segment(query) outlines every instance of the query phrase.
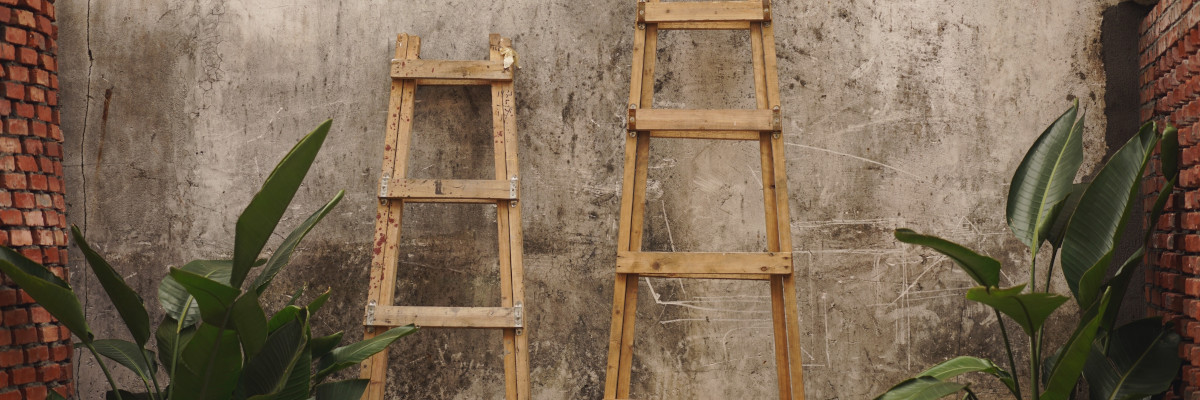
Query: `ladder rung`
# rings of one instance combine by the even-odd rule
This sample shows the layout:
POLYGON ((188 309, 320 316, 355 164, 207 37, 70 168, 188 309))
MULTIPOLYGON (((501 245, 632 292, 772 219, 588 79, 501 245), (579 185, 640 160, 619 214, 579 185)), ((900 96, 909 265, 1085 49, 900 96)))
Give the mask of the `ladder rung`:
POLYGON ((730 109, 720 110, 649 109, 629 109, 628 129, 635 131, 775 131, 781 130, 781 123, 778 111, 757 109, 751 110, 730 109))
POLYGON ((517 200, 518 192, 517 180, 451 180, 429 179, 397 179, 392 181, 392 185, 389 190, 384 190, 384 198, 401 198, 409 202, 419 202, 423 199, 428 199, 437 202, 441 200, 517 200))
POLYGON ((679 277, 702 274, 706 277, 729 274, 744 275, 789 274, 792 270, 791 253, 722 253, 646 252, 618 252, 616 273, 651 274, 675 274, 679 277))
POLYGON ((676 274, 664 273, 666 274, 643 273, 638 276, 657 278, 674 278, 697 279, 711 279, 734 280, 768 280, 773 276, 779 276, 768 274, 700 274, 694 273, 676 274))
POLYGON ((475 328, 523 328, 523 318, 520 307, 428 307, 406 306, 367 306, 367 315, 363 325, 372 326, 401 326, 411 324, 421 327, 475 328))
POLYGON ((512 68, 504 69, 502 62, 492 61, 460 61, 405 59, 394 59, 391 63, 391 77, 399 79, 419 79, 425 84, 435 84, 432 80, 440 79, 478 81, 511 81, 513 77, 512 68))
POLYGON ((762 21, 770 21, 770 10, 760 1, 728 1, 724 2, 638 2, 638 23, 673 23, 696 22, 762 21))
POLYGON ((651 138, 670 138, 693 139, 732 140, 759 140, 762 136, 762 132, 756 131, 661 131, 650 131, 651 138))
POLYGON ((715 22, 676 22, 660 23, 656 25, 659 30, 749 30, 751 23, 747 21, 719 21, 715 22))

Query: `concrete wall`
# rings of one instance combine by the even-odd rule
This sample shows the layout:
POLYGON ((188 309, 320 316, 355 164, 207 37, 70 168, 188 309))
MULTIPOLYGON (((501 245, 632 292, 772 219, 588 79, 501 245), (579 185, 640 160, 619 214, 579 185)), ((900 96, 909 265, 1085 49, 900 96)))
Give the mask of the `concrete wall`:
MULTIPOLYGON (((281 306, 296 287, 332 288, 334 296, 315 329, 360 338, 388 88, 387 68, 396 32, 422 35, 425 58, 483 59, 490 31, 512 37, 522 66, 517 83, 528 309, 535 399, 599 398, 603 384, 617 229, 634 1, 480 1, 128 0, 63 2, 59 14, 69 216, 153 305, 155 286, 168 267, 196 258, 229 257, 234 220, 275 162, 303 133, 332 116, 335 129, 283 225, 291 227, 342 188, 348 197, 311 236, 266 300, 281 306)), ((1011 173, 1040 130, 1078 97, 1087 113, 1085 174, 1105 154, 1105 74, 1101 64, 1100 15, 1118 0, 1078 2, 1051 1, 848 0, 775 2, 774 8, 800 297, 807 392, 810 398, 867 398, 935 362, 963 353, 1002 359, 994 316, 961 296, 971 280, 943 256, 893 241, 891 230, 905 226, 968 244, 1005 262, 1004 284, 1025 282, 1027 256, 1005 225, 1003 206, 1011 173)), ((776 397, 767 286, 759 283, 649 280, 640 299, 634 396, 651 399, 776 397)), ((652 146, 646 249, 756 251, 765 243, 756 146, 750 143, 655 141, 652 146)), ((421 305, 497 305, 494 209, 478 206, 428 205, 408 208, 398 300, 421 305)), ((430 330, 406 338, 393 347, 392 393, 395 398, 496 398, 501 389, 499 332, 430 330)), ((733 32, 669 32, 660 39, 657 108, 753 106, 747 34, 733 32)), ((477 89, 433 88, 418 92, 416 149, 410 166, 415 177, 490 177, 488 94, 477 89)), ((73 274, 101 336, 126 334, 95 283, 79 264, 73 274)), ((105 385, 87 357, 80 357, 79 386, 88 399, 105 385)), ((1075 322, 1070 310, 1060 313, 1051 330, 1066 330, 1075 322)), ((984 398, 1000 395, 990 382, 982 385, 984 398)))

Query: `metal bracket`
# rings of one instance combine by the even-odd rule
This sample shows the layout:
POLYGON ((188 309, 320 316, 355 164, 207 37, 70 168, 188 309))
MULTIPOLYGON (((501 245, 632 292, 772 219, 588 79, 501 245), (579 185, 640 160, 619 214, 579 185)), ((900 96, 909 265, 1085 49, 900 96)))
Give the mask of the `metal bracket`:
POLYGON ((518 187, 518 178, 515 176, 511 177, 509 182, 510 184, 510 188, 509 199, 517 199, 518 187))
POLYGON ((524 321, 523 305, 521 302, 517 302, 514 306, 514 313, 515 327, 520 328, 524 328, 523 319, 524 321))
POLYGON ((366 307, 366 311, 364 321, 364 325, 374 325, 375 321, 375 316, 376 300, 371 300, 366 307))
POLYGON ((637 108, 632 105, 628 110, 627 115, 627 130, 633 131, 636 130, 636 116, 637 108))
POLYGON ((388 194, 388 188, 391 177, 390 172, 385 172, 382 177, 380 184, 380 190, 379 197, 386 197, 388 194))
POLYGON ((776 132, 782 130, 782 120, 780 108, 779 106, 774 106, 772 110, 772 126, 776 132))
POLYGON ((646 3, 639 1, 637 4, 637 21, 639 24, 639 26, 644 26, 645 20, 645 11, 646 3))

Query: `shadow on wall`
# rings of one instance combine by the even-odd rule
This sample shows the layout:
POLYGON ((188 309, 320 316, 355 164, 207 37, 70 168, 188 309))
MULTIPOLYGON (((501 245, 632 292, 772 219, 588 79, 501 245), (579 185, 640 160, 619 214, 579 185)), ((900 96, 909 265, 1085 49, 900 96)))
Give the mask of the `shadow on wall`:
MULTIPOLYGON (((1150 12, 1149 6, 1158 1, 1137 0, 1123 2, 1104 11, 1101 28, 1102 58, 1105 75, 1105 114, 1107 121, 1105 136, 1106 151, 1103 159, 1108 160, 1115 151, 1135 134, 1142 123, 1139 115, 1140 99, 1138 51, 1139 27, 1143 18, 1150 12)), ((1145 316, 1146 302, 1141 290, 1131 290, 1126 293, 1118 324, 1122 324, 1145 316)), ((1128 223, 1113 259, 1126 260, 1140 245, 1139 239, 1143 234, 1142 223, 1128 223)), ((1136 201, 1132 210, 1132 221, 1143 221, 1144 210, 1142 202, 1136 201)), ((1138 288, 1145 286, 1144 273, 1135 273, 1129 287, 1138 288)))

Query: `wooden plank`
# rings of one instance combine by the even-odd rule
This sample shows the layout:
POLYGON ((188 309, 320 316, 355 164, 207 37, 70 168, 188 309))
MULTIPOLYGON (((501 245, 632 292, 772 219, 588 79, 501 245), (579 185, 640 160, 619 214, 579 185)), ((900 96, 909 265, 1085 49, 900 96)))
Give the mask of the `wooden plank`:
POLYGON ((423 60, 393 59, 391 66, 391 77, 397 79, 461 79, 507 81, 511 81, 513 77, 512 68, 505 69, 502 62, 492 61, 478 61, 472 60, 468 61, 454 60, 423 60))
POLYGON ((510 307, 434 307, 412 306, 377 306, 373 310, 373 322, 369 317, 367 323, 372 326, 393 327, 414 324, 420 327, 463 328, 517 328, 523 325, 523 317, 518 314, 522 312, 520 308, 510 307))
MULTIPOLYGON (((368 293, 368 304, 392 304, 394 293, 399 239, 403 208, 403 203, 398 201, 380 201, 377 209, 375 237, 376 247, 372 261, 368 293)), ((401 177, 406 169, 410 139, 415 83, 392 80, 387 123, 385 131, 383 164, 381 170, 381 183, 385 182, 394 174, 399 173, 401 177)), ((386 384, 388 351, 385 349, 371 357, 363 363, 360 377, 370 380, 362 399, 369 400, 382 400, 386 384)), ((394 58, 415 59, 419 57, 420 37, 401 34, 397 36, 394 58)), ((371 338, 380 333, 372 326, 365 326, 364 338, 371 338)))
POLYGON ((659 130, 657 131, 649 131, 652 138, 692 139, 725 140, 760 140, 761 132, 757 131, 665 131, 659 130))
POLYGON ((669 130, 728 131, 743 131, 747 130, 758 131, 776 131, 780 129, 779 119, 773 110, 740 110, 732 109, 710 110, 658 109, 632 109, 628 121, 628 129, 638 131, 669 130))
POLYGON ((639 3, 639 22, 648 23, 683 22, 726 21, 760 21, 769 20, 769 9, 764 9, 762 1, 729 1, 725 2, 669 2, 639 3))
POLYGON ((662 273, 663 274, 649 273, 642 273, 638 276, 654 278, 667 278, 690 279, 709 279, 732 280, 769 280, 771 277, 780 275, 760 274, 694 274, 690 273, 684 274, 662 273))
MULTIPOLYGON (((503 89, 500 102, 496 106, 505 114, 504 123, 504 139, 505 172, 510 181, 517 182, 519 192, 520 175, 519 171, 517 122, 515 112, 516 104, 514 82, 504 82, 494 85, 503 89)), ((521 220, 521 202, 514 199, 508 202, 509 253, 512 278, 512 296, 516 305, 524 305, 523 233, 521 220)), ((524 328, 513 330, 517 389, 518 399, 526 400, 531 398, 530 365, 530 358, 528 342, 529 328, 527 324, 524 328)), ((500 45, 501 49, 512 49, 512 43, 510 38, 501 38, 500 45)), ((498 54, 495 59, 503 60, 503 54, 498 54)), ((503 207, 503 202, 498 206, 503 207)))
POLYGON ((714 22, 666 22, 656 24, 658 29, 663 30, 749 30, 751 23, 746 21, 716 21, 714 22))
POLYGON ((388 189, 387 198, 418 199, 480 199, 503 200, 517 199, 516 181, 500 180, 454 180, 432 179, 393 179, 388 189))
POLYGON ((617 256, 617 272, 623 273, 724 274, 789 274, 792 270, 791 253, 723 253, 641 252, 619 252, 617 256))
POLYGON ((406 204, 413 203, 441 203, 464 204, 490 204, 495 205, 499 202, 504 200, 486 199, 477 199, 455 198, 408 198, 396 200, 398 202, 402 202, 406 204))
POLYGON ((416 79, 415 81, 418 86, 487 86, 496 81, 491 80, 473 79, 416 79))
MULTIPOLYGON (((510 225, 508 217, 509 213, 507 202, 499 202, 497 206, 497 229, 499 274, 501 290, 501 304, 506 307, 512 307, 515 303, 512 289, 513 281, 510 253, 510 225)), ((511 84, 507 85, 503 82, 495 82, 491 85, 493 121, 493 152, 495 180, 504 180, 507 176, 504 160, 505 123, 504 119, 508 117, 499 105, 507 89, 511 91, 511 84)), ((519 396, 516 379, 517 367, 515 335, 513 331, 506 329, 503 333, 503 345, 504 349, 503 360, 505 379, 505 399, 514 400, 519 396)), ((494 33, 489 36, 489 60, 496 62, 502 60, 500 35, 494 33)))

